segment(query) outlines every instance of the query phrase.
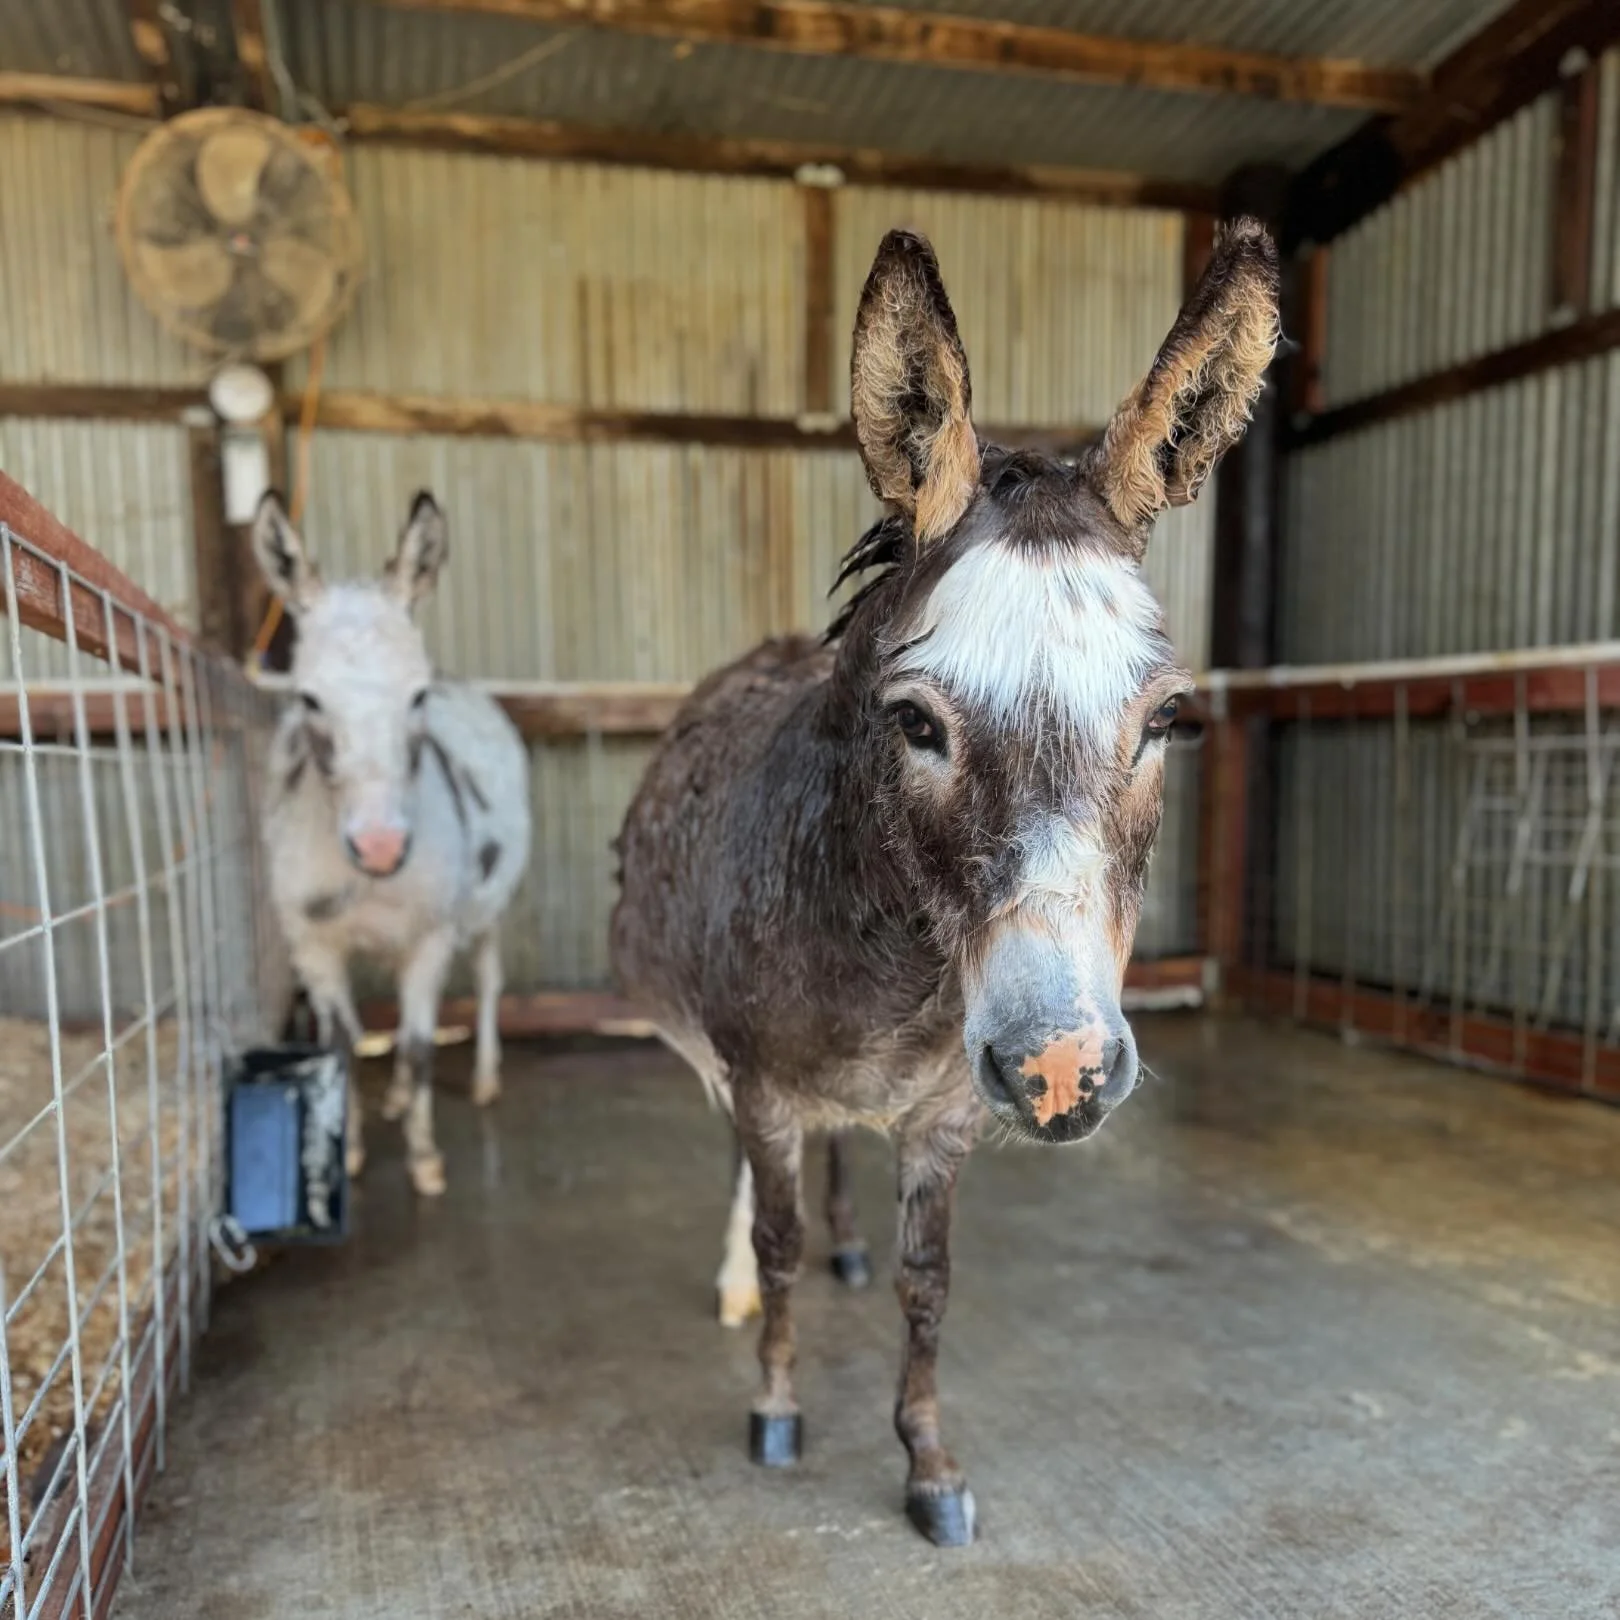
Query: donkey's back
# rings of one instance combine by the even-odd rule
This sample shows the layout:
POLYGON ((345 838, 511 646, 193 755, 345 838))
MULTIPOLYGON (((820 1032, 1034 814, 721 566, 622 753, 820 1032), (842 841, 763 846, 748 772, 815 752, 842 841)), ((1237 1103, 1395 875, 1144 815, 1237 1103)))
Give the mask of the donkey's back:
MULTIPOLYGON (((765 784, 775 740, 793 709, 827 680, 833 655, 817 638, 789 636, 770 639, 706 677, 686 700, 660 742, 629 809, 618 841, 621 893, 611 918, 610 943, 614 973, 625 992, 654 1013, 666 1037, 692 1059, 691 1037, 704 1027, 705 978, 722 965, 713 955, 688 949, 689 940, 711 936, 732 914, 741 853, 726 832, 740 806, 765 784)), ((696 1062, 706 1082, 715 1078, 713 1061, 696 1062)))

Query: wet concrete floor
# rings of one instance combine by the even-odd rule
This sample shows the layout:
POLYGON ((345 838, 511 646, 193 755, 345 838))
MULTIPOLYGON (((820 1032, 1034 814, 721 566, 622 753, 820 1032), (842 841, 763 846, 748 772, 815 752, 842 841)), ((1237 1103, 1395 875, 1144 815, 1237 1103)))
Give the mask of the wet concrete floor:
MULTIPOLYGON (((1620 1618, 1620 1112, 1274 1027, 1173 1015, 1138 1027, 1154 1077, 1093 1143, 1063 1150, 981 1149, 966 1169, 957 1222, 955 1281, 941 1362, 946 1431, 980 1502, 980 1539, 969 1551, 936 1552, 902 1518, 903 1457, 888 1423, 900 1328, 890 1288, 845 1295, 825 1271, 826 1232, 814 1221, 798 1322, 808 1454, 794 1473, 763 1475, 744 1456, 753 1336, 722 1331, 708 1314, 728 1191, 729 1138, 692 1079, 656 1046, 510 1051, 507 1096, 491 1116, 470 1109, 464 1053, 448 1054, 440 1117, 451 1190, 426 1207, 408 1193, 396 1131, 374 1123, 357 1236, 343 1251, 296 1253, 223 1290, 116 1608, 121 1620, 644 1620, 1073 1620, 1456 1620, 1620 1618)), ((863 1227, 886 1248, 892 1210, 885 1144, 856 1142, 863 1227)))

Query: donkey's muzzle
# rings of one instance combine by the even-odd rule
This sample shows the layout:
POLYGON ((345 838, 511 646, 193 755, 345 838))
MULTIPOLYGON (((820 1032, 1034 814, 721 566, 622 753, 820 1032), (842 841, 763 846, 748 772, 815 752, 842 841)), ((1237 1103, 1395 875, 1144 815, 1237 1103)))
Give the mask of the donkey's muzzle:
POLYGON ((1035 1140, 1051 1143, 1078 1142, 1096 1130, 1106 1116, 1135 1089, 1138 1067, 1135 1042, 1123 1022, 1116 1031, 1097 1025, 1052 1033, 1039 1040, 988 1044, 981 1049, 974 1081, 981 1098, 997 1118, 1035 1140))
POLYGON ((408 857, 411 841, 409 832, 402 828, 377 826, 364 828, 345 839, 350 861, 366 875, 377 878, 389 877, 400 871, 408 857))

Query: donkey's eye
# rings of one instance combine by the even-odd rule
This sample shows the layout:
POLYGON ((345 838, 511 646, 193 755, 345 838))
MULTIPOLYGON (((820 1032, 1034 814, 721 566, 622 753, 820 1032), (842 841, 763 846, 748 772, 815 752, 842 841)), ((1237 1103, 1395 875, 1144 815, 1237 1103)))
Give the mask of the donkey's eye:
POLYGON ((1159 707, 1148 720, 1145 729, 1150 737, 1158 738, 1167 736, 1175 724, 1179 710, 1179 699, 1171 698, 1159 707))
POLYGON ((890 712, 903 736, 913 747, 943 750, 943 737, 939 727, 917 704, 907 701, 902 701, 892 706, 890 712))
POLYGON ((427 687, 417 691, 412 697, 410 707, 413 713, 419 715, 425 708, 429 693, 427 687))
POLYGON ((299 693, 299 697, 304 710, 308 715, 319 715, 322 711, 322 706, 318 699, 310 692, 304 691, 299 693))

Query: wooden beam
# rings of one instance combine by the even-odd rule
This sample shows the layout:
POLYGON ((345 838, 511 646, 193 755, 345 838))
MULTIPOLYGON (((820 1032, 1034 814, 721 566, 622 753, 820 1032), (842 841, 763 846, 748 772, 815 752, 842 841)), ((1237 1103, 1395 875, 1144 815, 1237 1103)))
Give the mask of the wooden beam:
MULTIPOLYGON (((1350 685, 1329 681, 1273 687, 1234 688, 1224 695, 1229 715, 1253 716, 1285 721, 1296 719, 1303 705, 1312 723, 1390 719, 1396 714, 1399 693, 1404 689, 1410 719, 1441 719, 1457 712, 1480 719, 1512 717, 1521 703, 1528 714, 1583 714, 1589 685, 1587 669, 1573 666, 1471 674, 1464 677, 1437 676, 1360 682, 1350 685)), ((1620 664, 1606 664, 1595 668, 1596 699, 1600 709, 1620 708, 1620 664)))
POLYGON ((807 185, 800 187, 803 207, 805 264, 804 281, 804 362, 803 411, 816 416, 830 415, 834 410, 832 356, 834 305, 834 216, 832 192, 823 185, 807 185))
POLYGON ((1475 393, 1608 352, 1620 345, 1620 309, 1594 314, 1519 343, 1311 417, 1291 432, 1288 448, 1299 449, 1377 424, 1421 412, 1475 393))
POLYGON ((714 137, 568 125, 551 121, 457 113, 415 112, 357 103, 342 110, 351 137, 358 140, 501 155, 735 175, 792 178, 805 168, 837 169, 845 183, 913 189, 929 189, 1008 196, 1037 196, 1115 206, 1213 210, 1215 194, 1208 187, 1111 171, 1044 165, 984 165, 923 158, 869 149, 771 140, 714 137))
MULTIPOLYGON (((787 418, 597 409, 532 401, 328 390, 318 400, 317 427, 386 433, 519 438, 558 442, 636 442, 696 444, 749 449, 853 450, 857 443, 850 423, 806 424, 787 418)), ((981 427, 982 435, 1006 447, 1037 449, 1056 455, 1074 455, 1085 449, 1102 431, 1095 426, 1047 427, 1018 425, 981 427)), ((288 421, 297 417, 301 396, 283 396, 283 411, 288 421)))
MULTIPOLYGON (((633 442, 699 444, 743 448, 849 451, 857 447, 849 422, 697 413, 623 411, 550 404, 538 401, 330 390, 321 394, 316 427, 390 433, 530 439, 554 442, 633 442)), ((211 412, 204 390, 134 386, 0 382, 0 416, 193 423, 198 412, 211 412)), ((1094 425, 1052 426, 1015 424, 982 426, 984 437, 1005 447, 1041 450, 1052 455, 1074 455, 1083 451, 1102 431, 1094 425)), ((295 423, 302 407, 302 394, 282 393, 280 419, 295 423)))
POLYGON ((1227 717, 1218 721, 1209 734, 1210 742, 1203 765, 1200 804, 1199 859, 1199 933, 1205 949, 1218 966, 1224 992, 1226 978, 1241 962, 1245 952, 1246 882, 1249 871, 1248 848, 1250 769, 1249 728, 1239 719, 1227 717))
POLYGON ((0 72, 0 105, 15 104, 49 105, 53 103, 94 108, 142 117, 156 118, 161 110, 158 86, 147 83, 110 81, 16 72, 0 72))
POLYGON ((1592 61, 1581 72, 1563 80, 1559 94, 1559 138, 1555 194, 1551 297, 1554 312, 1577 317, 1587 314, 1592 307, 1591 288, 1599 150, 1600 68, 1592 61))
POLYGON ((1445 1005, 1417 1006, 1384 990, 1348 987, 1339 976, 1311 975, 1304 983, 1301 1009, 1301 986, 1292 970, 1239 969, 1231 986, 1243 1003, 1259 1012, 1288 1016, 1302 1010, 1304 1022, 1340 1031, 1349 1031, 1452 1063, 1458 1061, 1620 1104, 1620 1049, 1601 1044, 1591 1053, 1580 1035, 1558 1030, 1516 1028, 1511 1018, 1476 1013, 1457 1016, 1445 1005))
MULTIPOLYGON (((503 1039, 516 1040, 592 1035, 652 1038, 657 1031, 648 1009, 609 990, 544 990, 503 995, 498 1006, 499 1032, 503 1039)), ((1129 964, 1125 978, 1126 990, 1154 991, 1202 989, 1204 966, 1202 958, 1182 957, 1129 964)), ((362 1003, 359 1010, 362 1026, 371 1033, 392 1033, 398 1026, 398 1005, 393 998, 379 998, 362 1003)), ((470 1031, 476 1024, 476 1001, 471 998, 456 998, 440 1004, 439 1029, 463 1028, 470 1031)))
POLYGON ((1353 60, 1298 58, 1204 46, 1087 35, 1063 29, 830 0, 384 0, 397 8, 500 16, 553 26, 598 28, 708 43, 752 46, 794 53, 1036 75, 1065 81, 1251 97, 1384 111, 1412 106, 1424 89, 1423 76, 1406 68, 1376 66, 1353 60))
POLYGON ((127 0, 131 37, 136 53, 147 68, 149 78, 157 88, 161 103, 159 111, 170 116, 181 109, 181 91, 167 32, 162 18, 160 0, 127 0))
POLYGON ((1299 308, 1297 323, 1300 345, 1294 357, 1291 381, 1291 408, 1294 414, 1308 416, 1322 413, 1325 403, 1323 371, 1328 334, 1328 283, 1331 255, 1324 247, 1304 251, 1298 266, 1296 285, 1299 308))
MULTIPOLYGON (((140 633, 135 614, 142 615, 150 631, 166 631, 180 647, 190 645, 189 633, 112 564, 65 526, 11 478, 0 471, 0 522, 27 545, 13 544, 11 553, 18 617, 23 624, 64 641, 70 615, 80 651, 134 670, 139 668, 140 633), (109 591, 115 606, 113 633, 109 638, 100 591, 109 591), (71 573, 65 592, 58 564, 66 564, 71 573)), ((148 644, 149 668, 157 669, 158 646, 155 638, 148 644)), ((4 596, 0 595, 0 613, 7 607, 4 596)))
POLYGON ((205 390, 198 388, 16 382, 0 381, 0 416, 182 423, 192 411, 210 411, 205 390))
POLYGON ((279 109, 279 95, 269 67, 261 0, 231 0, 231 11, 237 58, 243 70, 244 85, 250 105, 259 110, 274 113, 279 109))
MULTIPOLYGON (((27 691, 30 726, 35 740, 73 741, 77 732, 73 693, 60 687, 30 687, 27 691)), ((132 735, 139 738, 145 730, 149 707, 155 728, 165 733, 171 725, 170 706, 162 689, 135 684, 122 697, 125 719, 132 735)), ((117 736, 119 696, 104 688, 82 694, 86 727, 90 739, 103 740, 117 736)), ((9 741, 21 738, 21 699, 14 688, 0 692, 0 739, 9 741)), ((187 706, 181 694, 175 706, 177 719, 185 713, 187 706)), ((229 718, 221 722, 216 718, 216 730, 231 730, 229 718)))
POLYGON ((187 429, 199 641, 209 649, 240 660, 248 648, 241 620, 241 584, 238 565, 241 554, 238 534, 225 523, 221 433, 217 423, 187 429))
POLYGON ((1401 185, 1437 165, 1559 83, 1568 54, 1581 51, 1593 62, 1620 39, 1620 7, 1611 0, 1517 0, 1435 69, 1427 94, 1402 113, 1375 119, 1305 167, 1292 188, 1283 243, 1286 250, 1305 242, 1326 243, 1389 200, 1401 185))
POLYGON ((692 688, 685 682, 598 683, 558 683, 551 689, 486 687, 527 740, 555 740, 592 734, 651 737, 664 732, 692 688))
POLYGON ((1182 296, 1184 300, 1189 297, 1212 257, 1217 215, 1213 209, 1187 210, 1184 225, 1182 283, 1182 296))
MULTIPOLYGON (((499 1031, 504 1039, 526 1039, 585 1034, 651 1036, 655 1032, 645 1009, 608 990, 551 990, 501 996, 499 1007, 499 1031)), ((392 1032, 398 1025, 397 1003, 389 997, 363 1002, 359 1010, 363 1028, 375 1032, 392 1032)), ((439 1028, 476 1026, 476 1003, 471 997, 444 1001, 439 1010, 439 1028)))

